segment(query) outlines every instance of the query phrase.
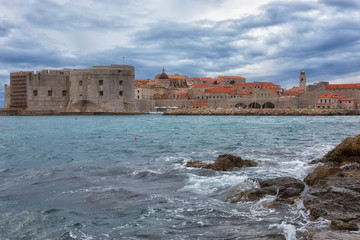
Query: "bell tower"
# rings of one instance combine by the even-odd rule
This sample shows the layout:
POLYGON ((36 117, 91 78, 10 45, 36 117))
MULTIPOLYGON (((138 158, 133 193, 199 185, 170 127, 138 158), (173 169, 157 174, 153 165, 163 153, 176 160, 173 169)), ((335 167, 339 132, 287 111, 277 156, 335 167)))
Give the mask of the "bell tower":
POLYGON ((304 91, 305 93, 306 91, 306 78, 305 71, 301 71, 299 80, 299 84, 300 90, 304 91))

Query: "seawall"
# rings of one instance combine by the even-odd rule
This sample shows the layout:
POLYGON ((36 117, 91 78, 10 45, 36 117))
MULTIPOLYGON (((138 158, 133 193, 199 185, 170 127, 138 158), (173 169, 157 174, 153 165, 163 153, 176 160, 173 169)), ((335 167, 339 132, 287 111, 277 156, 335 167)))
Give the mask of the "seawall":
POLYGON ((66 112, 46 111, 29 111, 9 110, 1 110, 0 108, 0 116, 57 116, 78 115, 141 115, 145 113, 133 112, 66 112))
POLYGON ((309 109, 305 108, 295 109, 282 109, 284 108, 278 109, 279 108, 273 109, 214 109, 207 108, 203 109, 177 109, 169 111, 164 113, 164 115, 228 115, 251 116, 333 116, 360 115, 360 110, 335 109, 309 109))

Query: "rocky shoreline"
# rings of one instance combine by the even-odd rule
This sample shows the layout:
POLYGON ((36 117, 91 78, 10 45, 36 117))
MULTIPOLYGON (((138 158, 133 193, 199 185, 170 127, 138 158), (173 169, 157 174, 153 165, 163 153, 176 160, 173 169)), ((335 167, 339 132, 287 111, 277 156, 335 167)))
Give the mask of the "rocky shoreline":
POLYGON ((208 108, 200 109, 182 108, 180 109, 176 109, 165 112, 164 115, 228 115, 251 116, 335 116, 356 115, 360 115, 360 110, 335 109, 306 108, 291 109, 289 108, 259 109, 238 109, 234 108, 228 109, 214 109, 208 108))
MULTIPOLYGON (((344 240, 360 239, 360 234, 358 233, 360 225, 360 134, 352 138, 347 138, 332 150, 325 155, 322 159, 314 161, 310 164, 318 164, 314 171, 307 176, 303 181, 289 177, 281 177, 270 179, 250 179, 259 185, 253 189, 244 189, 236 186, 229 190, 227 201, 234 203, 242 201, 257 201, 267 195, 272 195, 277 198, 268 207, 272 208, 281 207, 285 204, 295 204, 297 200, 302 199, 304 206, 310 213, 310 219, 315 220, 321 217, 330 221, 330 228, 321 231, 313 232, 307 232, 304 236, 304 240, 323 240, 327 239, 344 240)), ((257 163, 250 160, 243 160, 241 157, 225 154, 220 156, 212 163, 208 164, 198 161, 191 161, 186 164, 187 167, 203 168, 218 171, 231 171, 234 167, 238 168, 247 167, 256 167, 257 163)))

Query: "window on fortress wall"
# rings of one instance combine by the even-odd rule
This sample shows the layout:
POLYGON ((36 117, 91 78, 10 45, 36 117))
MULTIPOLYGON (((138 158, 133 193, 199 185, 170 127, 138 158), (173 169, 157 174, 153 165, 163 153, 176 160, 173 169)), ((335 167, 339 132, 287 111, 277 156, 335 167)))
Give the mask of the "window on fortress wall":
POLYGON ((36 90, 33 91, 33 96, 37 96, 38 95, 38 91, 36 90))
POLYGON ((103 80, 99 80, 99 85, 103 85, 103 80))
POLYGON ((122 86, 123 84, 123 80, 119 80, 119 85, 122 86))
POLYGON ((62 91, 62 96, 67 96, 67 91, 65 90, 62 91))
POLYGON ((103 91, 99 91, 99 95, 102 96, 103 96, 103 91))
POLYGON ((48 96, 52 96, 52 90, 48 90, 48 96))
POLYGON ((82 86, 82 81, 80 79, 79 83, 79 86, 82 86))
POLYGON ((123 96, 123 91, 119 91, 119 95, 122 96, 123 96))

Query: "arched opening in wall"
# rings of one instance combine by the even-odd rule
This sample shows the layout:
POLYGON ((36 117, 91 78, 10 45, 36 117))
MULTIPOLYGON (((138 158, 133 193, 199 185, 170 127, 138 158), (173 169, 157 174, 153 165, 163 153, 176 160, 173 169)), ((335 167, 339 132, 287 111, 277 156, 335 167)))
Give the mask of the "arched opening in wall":
POLYGON ((243 103, 237 103, 235 106, 235 108, 247 108, 247 105, 243 103))
POLYGON ((251 108, 258 108, 256 109, 261 108, 261 105, 259 103, 253 102, 254 103, 250 103, 248 107, 251 108))
POLYGON ((275 108, 275 105, 274 104, 270 102, 267 102, 263 104, 262 108, 275 108))

